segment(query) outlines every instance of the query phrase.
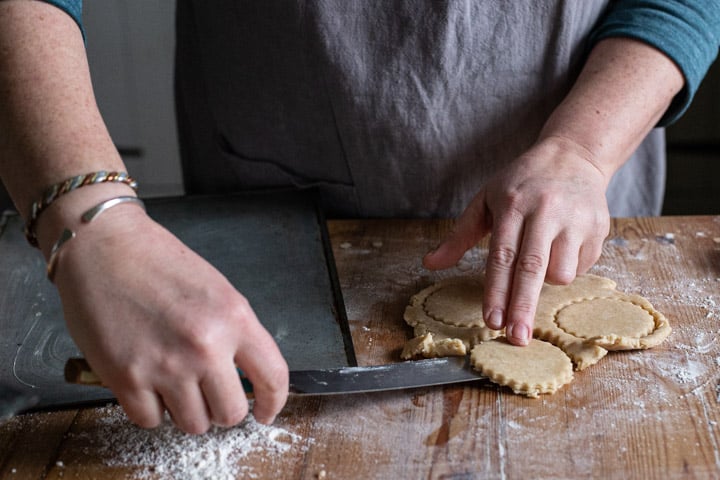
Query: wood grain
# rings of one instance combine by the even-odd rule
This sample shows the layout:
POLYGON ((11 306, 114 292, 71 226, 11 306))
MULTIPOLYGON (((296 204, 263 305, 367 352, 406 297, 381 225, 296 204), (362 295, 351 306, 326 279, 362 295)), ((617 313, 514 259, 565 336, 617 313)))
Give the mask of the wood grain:
MULTIPOLYGON (((292 398, 277 421, 277 425, 301 438, 282 456, 261 451, 250 453, 242 462, 256 478, 317 478, 324 470, 327 479, 369 478, 490 479, 539 478, 566 479, 586 478, 649 479, 720 478, 719 398, 720 394, 720 247, 720 216, 614 219, 601 259, 591 272, 614 279, 622 291, 643 295, 668 317, 674 330, 668 340, 656 349, 640 352, 611 353, 598 364, 576 374, 574 381, 553 395, 530 400, 500 388, 481 388, 472 385, 336 397, 292 398)), ((481 273, 486 251, 481 245, 450 271, 428 272, 421 267, 421 257, 449 231, 451 221, 334 221, 329 223, 335 258, 359 364, 397 362, 399 350, 411 333, 401 317, 409 296, 443 277, 481 273)), ((108 468, 92 441, 102 420, 102 409, 23 415, 0 427, 0 478, 25 479, 58 478, 132 478, 132 468, 108 468)))

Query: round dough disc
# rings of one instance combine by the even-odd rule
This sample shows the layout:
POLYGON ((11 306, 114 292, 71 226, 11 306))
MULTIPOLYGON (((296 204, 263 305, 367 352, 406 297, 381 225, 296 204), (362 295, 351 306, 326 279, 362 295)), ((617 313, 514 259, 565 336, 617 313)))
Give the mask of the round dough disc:
POLYGON ((473 348, 471 354, 471 361, 474 367, 495 383, 509 387, 516 393, 532 397, 545 393, 552 393, 573 379, 573 368, 571 359, 559 348, 547 342, 534 339, 525 347, 511 345, 504 337, 480 343, 473 348))
POLYGON ((482 311, 482 289, 478 283, 455 283, 445 285, 432 293, 425 300, 424 307, 427 314, 436 320, 449 325, 464 327, 484 326, 482 311))
POLYGON ((590 299, 571 304, 559 311, 556 316, 556 323, 561 329, 574 336, 587 339, 609 335, 637 338, 646 336, 654 330, 655 324, 653 316, 645 309, 620 297, 590 299))

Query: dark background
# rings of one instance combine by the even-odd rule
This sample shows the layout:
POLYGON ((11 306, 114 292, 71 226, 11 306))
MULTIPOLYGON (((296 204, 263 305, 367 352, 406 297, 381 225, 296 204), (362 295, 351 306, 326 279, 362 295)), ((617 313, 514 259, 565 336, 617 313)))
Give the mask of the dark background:
POLYGON ((690 108, 678 122, 667 128, 667 149, 668 153, 666 190, 663 215, 720 214, 720 62, 716 61, 701 86, 690 108))

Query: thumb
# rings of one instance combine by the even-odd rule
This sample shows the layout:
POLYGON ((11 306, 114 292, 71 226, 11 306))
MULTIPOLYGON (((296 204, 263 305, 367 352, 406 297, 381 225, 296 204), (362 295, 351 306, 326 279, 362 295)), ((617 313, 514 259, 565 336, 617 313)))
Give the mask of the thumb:
POLYGON ((465 252, 477 244, 489 231, 490 215, 486 208, 484 191, 481 191, 473 200, 457 220, 450 234, 442 241, 438 247, 427 253, 423 259, 423 267, 432 270, 438 270, 452 267, 461 259, 465 252))

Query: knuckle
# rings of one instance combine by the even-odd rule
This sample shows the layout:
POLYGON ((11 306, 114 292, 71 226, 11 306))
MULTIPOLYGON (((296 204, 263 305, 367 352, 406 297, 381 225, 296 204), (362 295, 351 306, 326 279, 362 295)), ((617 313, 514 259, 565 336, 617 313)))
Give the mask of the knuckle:
POLYGON ((546 281, 553 284, 558 285, 567 285, 571 283, 575 278, 576 272, 565 269, 556 269, 554 270, 548 270, 546 276, 546 281))
MULTIPOLYGON (((224 343, 225 330, 224 326, 216 322, 203 322, 201 325, 199 322, 184 333, 186 345, 191 356, 195 361, 206 365, 214 361, 218 354, 218 346, 224 343)), ((170 360, 170 366, 179 367, 170 360)), ((185 359, 180 363, 187 363, 185 359)))
POLYGON ((213 337, 205 332, 193 336, 190 342, 190 348, 193 356, 196 361, 202 364, 207 364, 213 361, 213 359, 217 354, 215 349, 217 342, 213 341, 213 337))
POLYGON ((543 212, 548 212, 554 210, 558 205, 562 205, 565 197, 558 191, 550 189, 546 189, 538 193, 538 196, 536 200, 536 204, 535 208, 543 212))
POLYGON ((530 302, 522 301, 524 302, 519 302, 514 305, 514 311, 521 317, 525 317, 533 313, 535 308, 534 304, 530 302))
POLYGON ((518 214, 522 211, 525 202, 525 198, 521 190, 517 189, 512 189, 505 192, 504 197, 504 202, 509 212, 517 212, 518 214))
POLYGON ((483 309, 487 309, 488 313, 494 309, 504 310, 506 305, 505 299, 507 298, 508 290, 499 286, 487 286, 484 295, 482 303, 483 305, 483 309))
POLYGON ((488 264, 493 267, 503 269, 507 269, 511 268, 515 261, 516 257, 516 252, 513 248, 506 246, 500 246, 490 251, 488 255, 488 264))
POLYGON ((139 408, 134 408, 131 404, 121 401, 120 403, 126 415, 131 422, 140 427, 146 429, 150 429, 158 427, 162 422, 162 416, 157 412, 153 412, 151 408, 147 407, 139 408))
POLYGON ((159 426, 161 422, 161 418, 156 416, 141 414, 143 413, 134 413, 126 411, 127 416, 131 422, 144 429, 151 429, 155 428, 159 426))
POLYGON ((284 366, 273 366, 264 374, 264 380, 260 386, 266 396, 273 398, 283 398, 288 394, 289 374, 287 368, 284 366))
POLYGON ((158 358, 155 368, 160 377, 167 379, 172 379, 183 373, 184 369, 181 359, 173 355, 165 355, 158 358))
POLYGON ((231 318, 245 319, 250 318, 254 318, 254 313, 250 303, 247 298, 241 295, 237 295, 237 297, 234 302, 230 310, 231 318))
POLYGON ((180 429, 189 434, 195 435, 199 435, 204 433, 208 431, 211 425, 209 421, 204 421, 200 419, 187 419, 183 421, 176 421, 176 424, 180 429))
POLYGON ((545 256, 536 252, 526 253, 520 256, 517 263, 517 267, 518 271, 536 276, 544 273, 545 265, 546 265, 545 256))
MULTIPOLYGON (((587 225, 589 236, 598 241, 602 241, 608 234, 610 229, 610 218, 608 212, 596 212, 594 215, 590 216, 587 225)), ((578 218, 587 218, 587 216, 578 216, 578 218)))
POLYGON ((146 382, 147 376, 145 373, 145 368, 140 365, 132 363, 123 368, 118 370, 119 374, 115 378, 114 384, 123 389, 129 391, 137 391, 141 389, 146 382))
POLYGON ((534 314, 536 306, 533 302, 529 301, 517 301, 512 305, 511 314, 509 320, 510 323, 527 323, 527 321, 532 321, 534 318, 534 314))
POLYGON ((246 417, 248 413, 248 409, 247 405, 240 405, 238 401, 238 403, 234 409, 224 412, 218 414, 213 417, 213 423, 220 426, 225 427, 230 427, 238 424, 246 417))
POLYGON ((587 246, 583 246, 580 253, 578 261, 577 272, 575 273, 580 274, 586 272, 600 257, 602 253, 602 244, 594 244, 587 246))

